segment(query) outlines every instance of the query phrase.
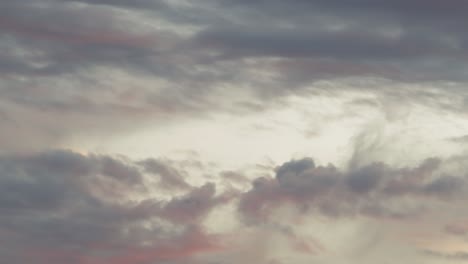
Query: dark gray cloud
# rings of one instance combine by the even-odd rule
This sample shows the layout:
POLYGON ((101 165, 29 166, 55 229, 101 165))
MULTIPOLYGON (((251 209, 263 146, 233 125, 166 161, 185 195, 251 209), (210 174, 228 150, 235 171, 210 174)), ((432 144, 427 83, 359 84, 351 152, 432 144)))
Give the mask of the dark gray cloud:
POLYGON ((313 160, 309 158, 291 161, 279 166, 276 172, 276 178, 280 186, 299 195, 312 195, 325 193, 335 185, 339 176, 338 170, 332 166, 326 167, 316 167, 313 160))
MULTIPOLYGON (((370 1, 298 1, 220 1, 221 10, 226 9, 233 13, 235 23, 215 25, 203 31, 200 36, 201 40, 220 50, 228 58, 250 57, 261 58, 266 57, 289 58, 337 59, 339 63, 355 65, 347 71, 345 76, 367 76, 382 77, 402 81, 462 80, 464 76, 457 69, 466 68, 466 35, 462 30, 465 22, 464 11, 467 7, 461 0, 442 4, 436 1, 399 1, 390 3, 383 1, 368 0, 370 1), (360 66, 367 66, 365 73, 351 70, 360 66)), ((322 78, 344 77, 330 70, 330 75, 314 75, 307 79, 308 82, 322 78)))
POLYGON ((36 75, 55 76, 97 66, 144 69, 153 73, 157 72, 157 65, 151 62, 151 58, 156 56, 177 36, 172 32, 147 31, 141 23, 125 18, 123 13, 109 8, 84 6, 76 7, 69 4, 44 1, 43 6, 26 3, 1 3, 2 17, 0 24, 2 42, 8 47, 12 47, 14 54, 8 53, 8 49, 5 49, 5 56, 9 56, 11 65, 2 67, 12 73, 18 73, 26 75, 36 75))
POLYGON ((60 0, 57 2, 65 2, 84 3, 92 5, 106 5, 119 7, 138 8, 167 8, 168 6, 165 1, 157 0, 138 0, 132 1, 118 0, 114 1, 110 0, 99 0, 95 1, 89 0, 60 0))
MULTIPOLYGON (((418 208, 406 207, 404 202, 408 197, 421 206, 425 206, 434 201, 448 204, 457 199, 463 198, 467 180, 460 176, 443 176, 438 171, 440 160, 430 158, 414 168, 393 168, 384 164, 373 164, 343 172, 333 166, 317 166, 311 158, 288 161, 275 169, 276 178, 259 178, 254 181, 252 189, 245 193, 218 190, 215 184, 209 183, 196 187, 184 182, 180 169, 162 160, 152 159, 132 161, 124 157, 92 154, 84 155, 66 150, 53 150, 30 154, 0 155, 0 243, 10 252, 4 255, 9 263, 23 263, 34 259, 35 263, 135 263, 150 263, 165 261, 169 263, 193 263, 195 254, 229 252, 217 235, 208 233, 201 228, 212 211, 237 200, 242 217, 250 223, 269 222, 272 213, 285 204, 297 206, 302 212, 320 213, 330 217, 350 217, 358 215, 379 218, 412 217, 418 208), (166 186, 174 188, 179 192, 170 192, 166 199, 153 197, 166 186), (155 176, 160 177, 161 182, 153 181, 155 176)), ((285 229, 282 233, 294 249, 301 253, 316 254, 324 250, 318 242, 307 241, 285 229)), ((447 226, 447 232, 461 232, 463 226, 457 223, 447 226)))
POLYGON ((215 195, 215 186, 211 184, 199 187, 190 187, 187 194, 179 197, 175 195, 168 200, 157 200, 149 197, 139 202, 140 197, 148 196, 158 189, 146 180, 139 165, 123 158, 100 155, 84 155, 64 150, 58 150, 25 155, 3 155, 0 159, 0 230, 1 235, 0 244, 10 250, 10 258, 1 260, 11 263, 29 262, 32 257, 36 263, 83 263, 84 259, 93 263, 133 263, 133 257, 141 257, 138 263, 150 263, 164 259, 168 261, 189 258, 196 252, 214 250, 218 245, 197 225, 216 206, 227 201, 228 197, 215 195), (153 222, 150 227, 143 223, 153 222))
POLYGON ((185 190, 191 187, 184 178, 188 177, 188 175, 181 172, 166 164, 165 163, 155 159, 149 159, 141 162, 141 166, 142 165, 146 172, 153 174, 159 175, 160 179, 160 183, 163 188, 171 190, 176 189, 181 189, 185 190))
POLYGON ((436 39, 427 39, 423 36, 419 38, 409 35, 397 36, 386 36, 381 32, 370 32, 353 30, 321 31, 316 32, 301 28, 294 30, 285 30, 269 28, 257 28, 248 27, 244 28, 221 28, 209 29, 197 36, 203 44, 224 50, 226 57, 238 56, 302 58, 307 57, 362 61, 371 60, 384 60, 415 59, 423 57, 444 55, 449 56, 456 54, 456 49, 451 47, 436 39))
MULTIPOLYGON (((41 6, 31 2, 13 3, 2 3, 3 16, 1 26, 5 43, 13 42, 32 54, 10 56, 4 63, 10 62, 2 68, 9 72, 54 75, 94 66, 119 67, 124 69, 146 71, 167 78, 188 78, 191 82, 214 77, 219 81, 227 81, 222 73, 210 77, 218 59, 205 56, 207 51, 217 50, 224 54, 220 59, 252 57, 259 58, 278 57, 286 59, 310 58, 316 60, 338 60, 336 64, 360 65, 364 72, 345 70, 345 76, 372 75, 394 78, 404 75, 405 79, 421 78, 421 74, 427 78, 439 78, 423 72, 437 73, 441 66, 434 65, 435 61, 463 66, 465 37, 457 31, 450 31, 436 27, 432 28, 419 21, 425 17, 418 14, 440 14, 441 19, 453 20, 453 15, 447 17, 448 10, 463 10, 466 6, 459 1, 439 9, 438 4, 416 1, 388 5, 381 1, 359 1, 350 3, 315 1, 294 1, 286 3, 278 1, 254 1, 250 2, 224 1, 203 1, 196 5, 175 5, 162 1, 45 1, 41 6), (175 26, 184 26, 192 23, 199 32, 193 39, 181 37, 175 28, 159 31, 147 25, 155 16, 175 26), (145 7, 147 14, 153 14, 139 20, 126 18, 122 10, 134 7, 145 7), (402 69, 397 76, 393 71, 372 71, 373 67, 402 69), (375 12, 389 14, 383 19, 378 19, 375 12), (194 68, 205 68, 204 73, 195 74, 194 68), (229 11, 230 17, 220 15, 229 11), (366 27, 373 22, 374 29, 366 27), (88 3, 81 7, 75 3, 88 3), (406 74, 409 69, 415 74, 406 74), (333 29, 334 24, 342 26, 333 29), (194 14, 200 18, 194 20, 194 14), (256 22, 255 18, 264 18, 256 22), (199 43, 193 47, 192 42, 199 43)), ((329 78, 339 74, 330 69, 329 74, 320 78, 329 78)), ((437 16, 431 15, 435 23, 440 20, 437 16)), ((131 9, 136 13, 144 11, 131 9)))
POLYGON ((450 176, 445 176, 447 177, 439 178, 433 181, 426 186, 425 187, 424 191, 428 193, 433 193, 441 195, 453 195, 458 193, 456 192, 462 192, 465 186, 465 183, 463 178, 456 177, 450 176))
POLYGON ((194 190, 181 197, 177 197, 168 202, 161 210, 160 215, 174 223, 183 223, 188 224, 200 221, 202 219, 215 207, 226 203, 234 197, 234 193, 227 193, 220 196, 216 196, 216 188, 214 184, 206 184, 194 190))
POLYGON ((310 158, 299 160, 293 160, 278 167, 275 178, 260 178, 254 181, 252 189, 243 195, 240 201, 239 210, 245 216, 247 221, 267 221, 278 205, 289 204, 307 212, 319 213, 333 217, 360 215, 365 215, 378 218, 383 217, 413 217, 421 213, 421 209, 434 201, 449 201, 463 199, 463 191, 467 188, 465 175, 445 176, 438 173, 441 161, 437 159, 427 159, 418 166, 413 168, 394 168, 382 163, 374 163, 343 172, 330 165, 326 167, 316 166, 310 158), (418 206, 406 209, 403 201, 409 196, 418 206), (401 208, 395 208, 394 203, 401 203, 401 208))
POLYGON ((377 187, 381 179, 381 177, 385 175, 385 165, 380 163, 375 163, 368 166, 359 169, 350 173, 347 183, 352 190, 358 192, 367 192, 372 190, 377 187))
MULTIPOLYGON (((81 132, 126 131, 143 126, 148 120, 159 121, 181 116, 208 115, 212 112, 247 113, 268 109, 292 94, 304 94, 319 80, 331 80, 336 83, 327 89, 314 86, 315 92, 328 92, 332 88, 339 91, 342 87, 340 80, 348 78, 384 78, 395 88, 401 83, 466 82, 467 36, 463 29, 466 20, 463 15, 467 7, 462 1, 455 1, 442 5, 433 1, 399 1, 389 4, 383 1, 354 1, 345 3, 337 1, 236 1, 212 0, 184 4, 168 1, 90 1, 86 0, 72 1, 41 0, 37 1, 1 1, 0 6, 0 110, 5 120, 2 124, 2 146, 11 149, 12 134, 19 129, 24 132, 18 134, 26 143, 18 147, 56 145, 61 141, 81 132), (218 100, 226 92, 219 87, 235 87, 240 94, 252 94, 249 98, 224 97, 226 101, 218 100), (73 121, 65 126, 54 124, 32 124, 44 116, 73 121), (98 125, 102 123, 122 124, 118 127, 98 125)), ((425 96, 424 89, 378 88, 371 83, 365 90, 378 94, 390 92, 412 100, 421 100, 444 108, 448 105, 425 96)), ((440 92, 459 93, 465 95, 462 89, 440 85, 440 92)), ((345 89, 353 89, 354 84, 345 89)))
POLYGON ((465 20, 464 12, 468 9, 468 5, 462 0, 450 0, 442 3, 436 0, 427 1, 421 0, 412 0, 408 1, 400 0, 390 2, 382 0, 355 0, 343 2, 341 1, 314 0, 310 1, 304 0, 299 0, 287 2, 277 1, 236 1, 227 0, 219 2, 224 6, 232 8, 251 9, 257 11, 262 11, 272 15, 277 15, 281 14, 287 17, 297 14, 303 15, 315 11, 320 11, 320 14, 351 17, 359 16, 370 17, 374 15, 380 16, 384 20, 391 18, 399 21, 402 23, 421 23, 428 22, 432 23, 449 22, 455 23, 465 20))

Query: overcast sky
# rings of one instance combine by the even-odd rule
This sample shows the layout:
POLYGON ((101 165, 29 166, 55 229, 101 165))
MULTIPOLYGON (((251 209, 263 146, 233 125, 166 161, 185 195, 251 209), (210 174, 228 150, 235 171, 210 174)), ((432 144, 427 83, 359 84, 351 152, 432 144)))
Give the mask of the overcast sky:
POLYGON ((468 97, 468 1, 457 0, 123 0, 0 0, 0 264, 287 264, 468 263, 468 97))

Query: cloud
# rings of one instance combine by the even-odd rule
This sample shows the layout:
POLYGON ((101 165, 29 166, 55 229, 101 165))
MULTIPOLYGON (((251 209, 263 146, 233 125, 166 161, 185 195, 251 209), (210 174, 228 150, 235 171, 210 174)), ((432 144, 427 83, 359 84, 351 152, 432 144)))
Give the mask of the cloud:
POLYGON ((148 159, 141 162, 141 166, 142 165, 146 172, 153 174, 160 175, 160 185, 165 189, 179 189, 186 190, 191 187, 186 181, 183 177, 188 177, 181 172, 166 164, 165 163, 155 159, 148 159))
MULTIPOLYGON (((79 263, 152 263, 156 261, 172 263, 195 263, 199 260, 216 261, 227 255, 237 259, 244 259, 239 254, 254 235, 264 233, 265 239, 271 239, 286 246, 283 250, 301 255, 317 257, 328 254, 328 246, 318 238, 299 234, 301 227, 297 223, 307 219, 307 215, 314 214, 337 220, 362 218, 386 220, 397 219, 401 225, 414 221, 420 216, 442 209, 448 210, 451 203, 464 199, 465 177, 458 175, 445 175, 441 170, 446 161, 429 158, 416 167, 395 168, 383 163, 375 163, 344 171, 332 165, 319 166, 310 158, 291 160, 277 167, 274 178, 264 177, 253 180, 253 187, 245 192, 223 188, 224 177, 219 184, 209 183, 194 187, 184 181, 176 164, 153 158, 134 161, 122 156, 90 154, 85 155, 67 150, 50 150, 28 154, 12 154, 0 156, 0 223, 1 244, 7 244, 8 260, 12 263, 34 260, 38 263, 58 262, 79 263), (216 233, 212 228, 217 213, 235 205, 240 215, 228 213, 222 215, 239 224, 239 229, 216 233), (297 208, 297 214, 277 215, 277 211, 286 208, 297 208), (173 188, 167 193, 160 192, 167 187, 173 188), (438 204, 433 209, 431 203, 438 204)), ((446 223, 447 234, 461 234, 463 225, 454 223, 446 223)), ((268 252, 269 245, 256 257, 265 261, 274 256, 268 252)))
MULTIPOLYGON (((17 4, 11 3, 2 3, 2 17, 0 24, 2 31, 2 39, 13 44, 18 48, 23 48, 25 56, 18 55, 11 57, 30 71, 22 73, 52 75, 62 74, 77 68, 84 67, 98 63, 115 62, 128 60, 141 57, 141 54, 148 53, 147 46, 152 45, 149 37, 141 37, 136 33, 119 30, 112 24, 121 24, 116 13, 106 9, 76 8, 63 4, 47 2, 43 3, 47 8, 41 8, 30 3, 17 4), (42 55, 34 56, 33 51, 42 55), (30 14, 25 17, 25 13, 30 14)), ((11 72, 14 67, 8 67, 11 72)))
POLYGON ((438 200, 448 201, 461 198, 466 187, 466 178, 462 175, 440 175, 438 171, 441 161, 434 158, 426 160, 416 167, 394 168, 382 163, 373 163, 345 171, 341 171, 331 165, 324 167, 315 165, 311 158, 289 161, 277 168, 275 178, 260 178, 254 181, 252 189, 245 193, 240 200, 239 209, 248 223, 252 223, 268 221, 273 213, 282 206, 292 205, 304 212, 318 213, 331 217, 336 217, 361 215, 379 218, 397 218, 414 217, 425 207, 438 200), (408 207, 405 200, 411 198, 413 205, 408 207))
POLYGON ((235 1, 231 0, 183 1, 151 0, 28 0, 0 2, 0 253, 5 263, 140 264, 161 263, 176 264, 256 262, 254 263, 366 262, 366 256, 359 259, 338 243, 362 244, 363 234, 353 235, 355 226, 385 225, 385 243, 375 247, 377 237, 371 239, 357 251, 377 262, 369 251, 383 248, 397 251, 413 232, 431 233, 413 235, 419 240, 410 245, 420 254, 443 261, 467 259, 464 251, 444 251, 438 236, 453 238, 455 248, 467 235, 463 205, 467 189, 464 156, 447 158, 454 148, 463 149, 465 130, 468 36, 466 32, 468 4, 461 0, 347 0, 235 1), (169 150, 195 148, 204 152, 194 159, 174 163, 169 150), (219 164, 244 162, 260 164, 254 157, 261 155, 270 164, 303 155, 276 166, 229 168, 219 164), (381 148, 387 132, 402 143, 381 148), (420 149, 434 157, 415 164, 420 149), (342 166, 349 145, 355 149, 347 166, 342 166), (114 150, 124 155, 82 153, 114 150), (352 137, 360 127, 373 132, 352 137), (152 152, 169 158, 139 157, 152 152), (316 132, 305 140, 303 130, 316 132), (445 144, 433 132, 442 132, 445 144), (394 159, 413 165, 396 165, 394 159), (210 164, 205 155, 216 159, 210 164), (321 161, 335 159, 330 165, 321 161))
POLYGON ((0 211, 2 215, 0 222, 1 244, 9 245, 10 259, 6 260, 13 263, 30 261, 29 257, 34 258, 37 263, 61 262, 80 263, 149 263, 159 260, 171 261, 177 259, 186 259, 198 253, 220 250, 222 247, 214 236, 207 233, 198 225, 213 208, 226 202, 226 197, 215 195, 215 186, 211 184, 199 187, 190 187, 189 192, 181 197, 173 196, 168 200, 151 198, 152 194, 157 188, 151 185, 143 173, 140 165, 127 159, 102 155, 84 155, 65 150, 56 150, 25 155, 3 155, 0 159, 0 211))
POLYGON ((281 11, 287 15, 291 15, 297 11, 302 14, 315 9, 326 14, 339 14, 348 16, 363 15, 371 16, 374 14, 383 15, 383 19, 389 18, 410 20, 407 22, 414 22, 418 20, 439 21, 444 21, 456 19, 456 21, 466 19, 462 14, 468 7, 465 2, 458 0, 452 0, 448 1, 443 4, 438 1, 411 0, 407 1, 400 0, 390 3, 383 0, 347 1, 349 2, 318 0, 309 1, 303 0, 286 3, 279 1, 235 1, 227 0, 219 2, 229 7, 237 7, 256 10, 263 10, 271 15, 281 11))
POLYGON ((214 252, 222 249, 221 245, 217 244, 216 238, 208 236, 199 230, 191 229, 179 236, 173 238, 173 241, 168 241, 159 245, 147 246, 136 248, 115 248, 103 246, 97 246, 96 249, 101 250, 107 255, 112 252, 111 256, 99 256, 100 254, 93 256, 88 256, 77 253, 73 251, 59 251, 55 250, 33 251, 28 254, 30 258, 43 263, 47 263, 50 261, 56 262, 85 263, 107 264, 114 263, 122 264, 139 263, 153 263, 156 261, 167 261, 171 262, 180 260, 185 261, 189 258, 199 253, 214 252))
POLYGON ((101 133, 129 133, 152 124, 183 117, 204 117, 219 113, 248 115, 258 111, 264 111, 286 104, 292 95, 310 96, 319 93, 358 91, 364 86, 348 82, 354 78, 375 81, 364 85, 367 93, 388 98, 392 95, 412 99, 429 104, 439 103, 438 108, 456 106, 433 99, 441 94, 459 93, 460 89, 447 85, 447 81, 463 85, 466 81, 466 37, 462 29, 465 20, 458 12, 467 8, 465 4, 455 1, 441 7, 436 3, 416 0, 389 5, 381 1, 358 1, 351 3, 316 1, 295 1, 284 3, 280 1, 205 1, 196 4, 165 1, 67 1, 42 0, 38 1, 6 2, 0 4, 0 74, 2 78, 0 108, 2 123, 0 146, 10 150, 37 150, 48 146, 61 147, 72 139, 89 137, 101 133), (429 97, 423 88, 404 88, 404 84, 422 82, 429 85, 439 92, 429 97), (22 138, 18 144, 10 144, 14 137, 22 138), (330 81, 326 88, 317 84, 322 81, 330 81), (70 120, 70 122, 53 122, 49 120, 70 120), (447 16, 449 10, 455 12, 455 16, 447 16))
POLYGON ((206 184, 198 188, 194 189, 184 196, 178 198, 174 198, 165 204, 161 210, 160 215, 174 223, 184 223, 188 224, 200 221, 204 217, 213 209, 218 206, 226 203, 233 198, 232 195, 227 194, 217 197, 215 196, 216 188, 214 184, 206 184))
POLYGON ((428 250, 424 252, 426 255, 442 259, 452 260, 465 261, 468 259, 468 253, 466 252, 461 252, 463 251, 451 253, 446 253, 428 250))
POLYGON ((367 192, 372 190, 376 188, 380 182, 381 177, 385 175, 385 165, 378 163, 374 163, 370 165, 365 167, 364 167, 352 172, 348 177, 347 185, 351 188, 350 189, 356 192, 367 192))
POLYGON ((272 57, 301 58, 308 57, 363 61, 370 60, 386 60, 424 57, 442 54, 451 55, 455 50, 449 46, 444 47, 442 42, 438 45, 437 41, 426 41, 422 39, 413 39, 409 36, 386 36, 379 32, 356 32, 348 30, 340 31, 302 31, 305 29, 291 30, 276 30, 268 28, 217 28, 199 33, 199 41, 203 44, 224 50, 228 58, 232 56, 261 57, 267 56, 272 57))
POLYGON ((466 222, 464 221, 458 221, 460 222, 455 222, 447 224, 444 229, 444 231, 452 235, 458 236, 462 236, 462 237, 468 234, 468 226, 466 222))

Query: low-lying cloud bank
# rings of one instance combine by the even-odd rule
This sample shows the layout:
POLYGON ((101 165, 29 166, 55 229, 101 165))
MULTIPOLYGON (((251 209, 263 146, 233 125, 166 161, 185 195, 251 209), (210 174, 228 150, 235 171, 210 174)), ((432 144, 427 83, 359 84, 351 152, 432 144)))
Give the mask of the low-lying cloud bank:
MULTIPOLYGON (((24 155, 3 155, 0 159, 0 221, 1 243, 8 263, 133 263, 196 263, 202 259, 216 261, 222 254, 230 254, 236 259, 235 253, 242 247, 235 241, 247 239, 249 230, 260 231, 269 226, 286 238, 292 249, 315 256, 326 254, 320 242, 306 242, 290 227, 292 219, 307 219, 313 216, 331 219, 361 219, 397 220, 402 225, 428 216, 453 212, 466 198, 467 178, 457 161, 432 158, 422 161, 419 166, 408 168, 393 168, 383 163, 374 163, 350 170, 341 170, 332 165, 317 166, 311 158, 289 161, 276 168, 272 177, 255 178, 249 190, 226 188, 227 177, 215 178, 218 183, 206 183, 200 186, 193 186, 187 182, 181 169, 157 159, 133 161, 126 158, 91 154, 85 155, 66 150, 54 150, 24 155), (236 233, 213 231, 208 223, 211 214, 230 206, 238 209, 223 216, 239 223, 236 233), (283 208, 294 208, 294 216, 282 215, 283 208), (162 195, 169 187, 171 196, 162 195)), ((464 236, 462 223, 441 223, 438 228, 447 234, 464 236)), ((428 255, 449 256, 445 253, 422 248, 428 255)))

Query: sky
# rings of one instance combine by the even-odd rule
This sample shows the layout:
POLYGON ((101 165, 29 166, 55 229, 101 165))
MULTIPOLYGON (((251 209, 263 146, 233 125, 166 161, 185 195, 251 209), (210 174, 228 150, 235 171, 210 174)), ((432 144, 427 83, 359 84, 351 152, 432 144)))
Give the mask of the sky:
POLYGON ((468 2, 463 0, 197 0, 0 0, 0 264, 287 264, 468 263, 468 135, 468 35, 466 31, 468 2))

